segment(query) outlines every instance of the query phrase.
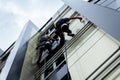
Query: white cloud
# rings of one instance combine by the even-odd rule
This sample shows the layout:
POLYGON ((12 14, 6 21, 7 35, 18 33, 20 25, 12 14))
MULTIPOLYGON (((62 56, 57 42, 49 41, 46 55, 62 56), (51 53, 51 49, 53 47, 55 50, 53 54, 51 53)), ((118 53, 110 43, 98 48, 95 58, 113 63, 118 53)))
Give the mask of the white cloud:
POLYGON ((9 2, 3 2, 3 4, 0 4, 1 5, 0 8, 0 14, 1 12, 0 17, 0 22, 1 20, 0 27, 0 49, 1 47, 4 51, 5 50, 16 40, 22 29, 24 25, 27 21, 28 19, 26 18, 24 13, 21 9, 11 2, 7 1, 9 2))
POLYGON ((0 22, 1 20, 0 27, 0 49, 1 47, 4 51, 9 45, 10 47, 10 44, 16 40, 24 25, 28 20, 30 20, 40 28, 41 27, 45 24, 50 17, 52 17, 58 8, 59 9, 63 4, 64 3, 60 0, 54 0, 56 1, 50 0, 0 0, 0 22), (2 36, 3 34, 4 36, 4 37, 2 36))

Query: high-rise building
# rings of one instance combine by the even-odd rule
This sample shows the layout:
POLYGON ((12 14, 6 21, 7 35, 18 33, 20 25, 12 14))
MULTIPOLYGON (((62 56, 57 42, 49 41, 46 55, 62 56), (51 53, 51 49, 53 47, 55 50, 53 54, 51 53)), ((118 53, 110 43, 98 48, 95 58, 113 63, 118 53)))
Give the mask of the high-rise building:
POLYGON ((8 54, 10 52, 8 56, 4 59, 3 60, 4 57, 1 58, 1 62, 4 62, 1 68, 0 67, 1 71, 0 76, 1 74, 0 80, 119 80, 120 78, 120 37, 119 33, 120 27, 119 28, 120 22, 119 24, 120 14, 120 5, 119 0, 88 0, 88 2, 83 0, 63 0, 66 4, 64 5, 57 11, 53 17, 48 20, 48 21, 40 30, 30 21, 26 24, 21 34, 14 44, 7 50, 10 50, 4 54, 8 54), (46 34, 50 36, 55 37, 56 34, 54 33, 55 29, 54 23, 56 23, 60 18, 71 17, 79 17, 79 16, 83 18, 82 21, 78 20, 79 19, 72 20, 69 24, 70 28, 75 35, 74 37, 70 37, 65 34, 65 40, 66 40, 65 44, 61 47, 60 46, 60 38, 59 38, 52 43, 52 52, 50 55, 48 50, 43 51, 41 60, 39 61, 41 63, 39 64, 36 63, 38 59, 39 54, 39 50, 37 49, 36 48, 42 35, 46 34))
POLYGON ((0 47, 0 57, 2 55, 3 51, 0 47))

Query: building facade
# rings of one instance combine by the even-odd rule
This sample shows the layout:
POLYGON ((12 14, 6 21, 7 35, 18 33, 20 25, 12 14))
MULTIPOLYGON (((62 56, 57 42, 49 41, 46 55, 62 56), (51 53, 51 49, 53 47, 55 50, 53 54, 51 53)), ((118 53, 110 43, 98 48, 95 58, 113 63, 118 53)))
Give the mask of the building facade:
POLYGON ((4 65, 1 69, 0 77, 1 79, 0 80, 119 80, 120 78, 120 38, 119 31, 120 29, 119 24, 120 15, 119 10, 120 4, 116 4, 120 1, 118 0, 92 0, 88 2, 87 2, 80 0, 73 0, 75 1, 67 0, 63 0, 66 4, 62 6, 48 22, 39 30, 36 27, 32 22, 28 22, 26 25, 17 41, 15 43, 13 49, 10 49, 10 53, 8 57, 4 60, 1 62, 5 61, 4 65), (40 37, 45 34, 49 35, 53 37, 57 34, 54 33, 55 29, 54 24, 55 23, 61 18, 70 17, 77 17, 75 16, 79 16, 83 18, 82 22, 76 19, 77 20, 72 20, 69 25, 71 30, 75 35, 74 37, 70 37, 65 34, 64 33, 66 41, 63 47, 59 48, 60 43, 60 39, 57 40, 53 42, 52 47, 53 53, 49 54, 47 50, 43 51, 42 58, 39 65, 36 64, 39 55, 39 51, 36 48, 39 42, 40 37))

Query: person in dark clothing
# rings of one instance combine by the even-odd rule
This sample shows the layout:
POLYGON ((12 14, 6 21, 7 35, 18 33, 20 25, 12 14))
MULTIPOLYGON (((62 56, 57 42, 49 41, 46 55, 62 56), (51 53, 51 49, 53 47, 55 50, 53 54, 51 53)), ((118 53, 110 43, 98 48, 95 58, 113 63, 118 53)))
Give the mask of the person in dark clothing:
POLYGON ((37 63, 38 65, 39 63, 40 62, 43 51, 47 50, 46 49, 50 52, 48 53, 51 54, 52 50, 51 51, 52 44, 51 40, 55 40, 55 39, 49 36, 45 35, 40 38, 38 46, 35 48, 38 50, 39 56, 37 63))
POLYGON ((66 32, 68 36, 74 37, 73 36, 75 35, 71 33, 73 32, 69 29, 69 23, 67 23, 71 20, 75 19, 79 19, 81 22, 82 18, 80 17, 72 17, 70 18, 63 18, 57 21, 55 25, 56 32, 55 30, 55 32, 57 36, 55 37, 59 36, 61 40, 60 41, 60 45, 63 46, 65 42, 65 38, 63 32, 66 32))

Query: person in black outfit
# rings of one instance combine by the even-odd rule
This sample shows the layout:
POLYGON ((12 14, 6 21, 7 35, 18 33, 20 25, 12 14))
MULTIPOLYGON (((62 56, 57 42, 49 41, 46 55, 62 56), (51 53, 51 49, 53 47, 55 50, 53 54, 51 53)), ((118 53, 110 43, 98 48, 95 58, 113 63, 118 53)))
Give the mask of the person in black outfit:
POLYGON ((57 21, 55 25, 55 30, 56 28, 55 34, 56 32, 56 37, 59 36, 61 40, 60 41, 61 48, 63 46, 65 42, 65 38, 63 32, 66 32, 68 36, 74 37, 73 36, 75 35, 71 33, 73 32, 69 29, 69 24, 67 23, 71 20, 75 19, 79 19, 81 22, 82 18, 80 17, 72 17, 70 18, 63 18, 57 21))
POLYGON ((46 49, 50 52, 48 53, 51 54, 52 50, 51 51, 52 44, 51 40, 55 40, 55 39, 49 36, 45 35, 42 35, 44 36, 40 36, 42 37, 40 38, 38 46, 35 48, 38 50, 39 56, 37 63, 38 65, 39 63, 40 62, 43 51, 47 50, 46 49))

